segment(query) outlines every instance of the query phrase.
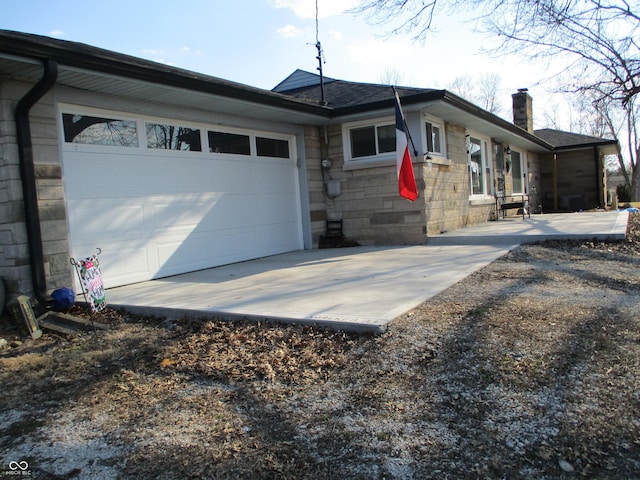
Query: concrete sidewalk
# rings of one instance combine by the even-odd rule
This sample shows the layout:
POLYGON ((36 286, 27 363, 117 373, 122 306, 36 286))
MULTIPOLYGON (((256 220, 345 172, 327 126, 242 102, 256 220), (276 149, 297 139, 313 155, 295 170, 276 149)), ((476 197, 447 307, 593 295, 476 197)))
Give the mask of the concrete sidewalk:
POLYGON ((552 239, 587 240, 595 239, 602 240, 623 240, 626 235, 628 212, 624 211, 611 211, 607 212, 588 212, 557 214, 532 215, 523 220, 522 216, 516 216, 459 229, 429 238, 426 244, 433 245, 465 245, 512 244, 533 243, 552 239))
POLYGON ((602 235, 611 238, 624 238, 628 214, 615 212, 601 213, 533 216, 529 219, 502 220, 460 230, 439 237, 439 242, 448 237, 453 244, 427 245, 399 247, 363 247, 298 251, 231 265, 115 288, 107 289, 107 301, 112 306, 122 307, 129 311, 176 318, 182 316, 209 318, 268 320, 313 324, 348 330, 382 332, 390 321, 503 255, 520 243, 544 238, 575 238, 578 234, 585 238, 596 238, 602 235))

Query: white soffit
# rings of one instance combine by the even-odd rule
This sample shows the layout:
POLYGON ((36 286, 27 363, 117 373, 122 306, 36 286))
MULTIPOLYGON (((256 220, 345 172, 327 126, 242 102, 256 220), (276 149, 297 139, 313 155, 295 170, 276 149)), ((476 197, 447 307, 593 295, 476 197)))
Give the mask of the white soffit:
POLYGON ((544 153, 550 151, 541 145, 491 122, 443 101, 437 101, 422 107, 425 113, 426 113, 442 119, 446 121, 489 136, 498 142, 505 143, 523 148, 530 151, 539 152, 544 153))
MULTIPOLYGON (((313 125, 326 123, 327 118, 323 116, 244 100, 194 90, 155 83, 71 67, 59 65, 57 84, 87 91, 156 103, 161 103, 206 111, 212 111, 259 119, 299 125, 313 125)), ((30 59, 18 58, 7 55, 0 55, 0 75, 34 83, 40 80, 44 69, 40 62, 30 59)), ((265 91, 265 95, 272 95, 271 92, 265 91)))

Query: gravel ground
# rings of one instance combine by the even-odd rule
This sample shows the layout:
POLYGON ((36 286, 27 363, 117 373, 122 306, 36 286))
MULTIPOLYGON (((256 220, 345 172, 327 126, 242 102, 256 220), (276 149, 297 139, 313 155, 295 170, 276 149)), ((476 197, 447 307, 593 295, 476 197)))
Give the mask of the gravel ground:
MULTIPOLYGON (((227 323, 133 317, 109 310, 97 320, 110 326, 109 330, 69 337, 47 333, 37 340, 20 340, 6 322, 0 332, 9 345, 0 352, 0 477, 28 473, 32 478, 85 479, 141 478, 146 479, 222 478, 239 479, 505 479, 640 478, 640 214, 631 214, 626 242, 551 242, 520 247, 394 321, 383 335, 366 336, 287 325, 227 323)), ((74 315, 85 316, 76 306, 74 315)))

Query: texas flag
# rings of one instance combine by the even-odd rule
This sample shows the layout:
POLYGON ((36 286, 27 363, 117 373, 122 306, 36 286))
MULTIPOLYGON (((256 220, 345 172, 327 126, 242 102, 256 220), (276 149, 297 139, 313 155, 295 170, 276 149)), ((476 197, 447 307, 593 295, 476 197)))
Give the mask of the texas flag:
POLYGON ((411 158, 408 146, 408 142, 405 127, 404 115, 402 111, 398 94, 394 89, 395 98, 396 102, 395 106, 396 126, 396 148, 397 170, 398 183, 400 196, 414 202, 418 196, 411 158))

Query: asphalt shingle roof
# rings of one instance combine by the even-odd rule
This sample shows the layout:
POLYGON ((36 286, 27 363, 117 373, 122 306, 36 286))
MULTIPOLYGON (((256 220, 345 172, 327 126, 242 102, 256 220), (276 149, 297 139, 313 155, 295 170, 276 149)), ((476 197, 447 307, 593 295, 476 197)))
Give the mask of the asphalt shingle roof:
POLYGON ((540 129, 533 132, 538 137, 557 148, 582 147, 594 146, 610 144, 616 144, 615 140, 596 137, 569 132, 553 129, 540 129))
MULTIPOLYGON (((353 82, 324 77, 324 98, 327 106, 336 109, 352 107, 393 100, 394 96, 393 89, 388 85, 369 83, 353 82)), ((314 74, 300 70, 297 70, 272 90, 276 93, 281 93, 300 101, 313 104, 320 104, 322 96, 319 75, 314 74)), ((401 97, 432 92, 436 92, 440 90, 409 87, 395 87, 401 97)))
MULTIPOLYGON (((388 85, 368 83, 353 82, 323 77, 325 105, 337 111, 348 109, 365 108, 373 108, 377 104, 381 105, 391 102, 394 96, 392 88, 388 85)), ((319 75, 298 69, 275 87, 273 91, 285 95, 302 102, 317 105, 321 104, 322 92, 319 75)), ((541 129, 534 132, 534 136, 556 149, 582 148, 617 144, 615 140, 606 139, 552 129, 541 129)), ((425 100, 429 97, 435 98, 449 95, 446 91, 442 90, 407 87, 395 87, 404 104, 405 97, 408 101, 425 100)))

